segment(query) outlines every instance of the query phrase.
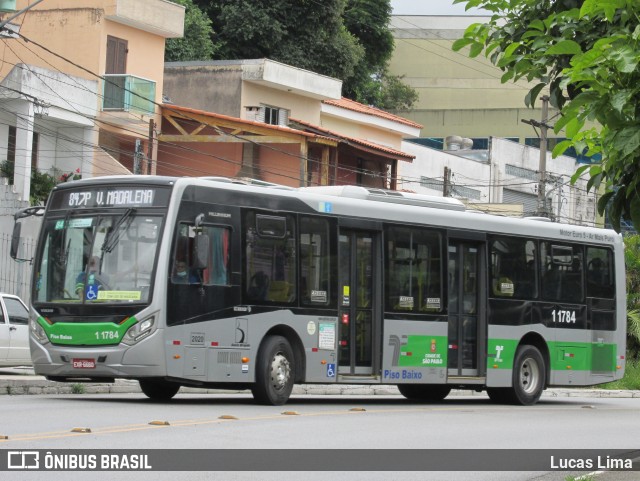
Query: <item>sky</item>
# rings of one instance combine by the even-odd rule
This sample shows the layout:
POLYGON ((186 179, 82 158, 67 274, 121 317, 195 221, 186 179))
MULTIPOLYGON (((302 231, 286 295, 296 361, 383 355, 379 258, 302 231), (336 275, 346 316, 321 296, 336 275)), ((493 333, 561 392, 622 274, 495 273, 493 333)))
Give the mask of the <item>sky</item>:
POLYGON ((453 0, 390 0, 394 15, 462 15, 483 14, 482 10, 475 8, 465 12, 465 4, 452 5, 453 0))

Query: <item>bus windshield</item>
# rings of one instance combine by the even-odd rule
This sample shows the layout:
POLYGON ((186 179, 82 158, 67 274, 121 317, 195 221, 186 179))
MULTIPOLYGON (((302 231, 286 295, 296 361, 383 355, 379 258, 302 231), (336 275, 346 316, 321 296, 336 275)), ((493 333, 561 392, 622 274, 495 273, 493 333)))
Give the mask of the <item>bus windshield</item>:
POLYGON ((93 214, 80 213, 76 215, 69 213, 63 218, 51 218, 45 221, 42 250, 36 270, 33 298, 35 302, 94 303, 106 304, 119 303, 148 303, 154 265, 162 220, 161 216, 143 214, 131 208, 125 211, 93 214))

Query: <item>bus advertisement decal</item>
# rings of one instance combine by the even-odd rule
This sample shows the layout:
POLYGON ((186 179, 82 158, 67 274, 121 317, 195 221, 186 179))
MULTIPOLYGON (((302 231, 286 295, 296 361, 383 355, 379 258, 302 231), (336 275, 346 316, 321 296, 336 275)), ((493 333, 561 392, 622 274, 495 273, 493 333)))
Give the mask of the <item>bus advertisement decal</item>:
POLYGON ((447 336, 441 336, 408 335, 401 338, 395 335, 391 335, 389 341, 389 345, 394 347, 392 366, 431 367, 438 367, 445 368, 447 364, 447 336))

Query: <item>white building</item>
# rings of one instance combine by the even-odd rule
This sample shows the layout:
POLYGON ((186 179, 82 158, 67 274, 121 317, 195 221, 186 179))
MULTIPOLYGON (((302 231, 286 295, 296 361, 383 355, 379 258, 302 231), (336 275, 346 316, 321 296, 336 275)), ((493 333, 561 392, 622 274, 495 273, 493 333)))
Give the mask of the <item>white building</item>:
MULTIPOLYGON (((539 149, 496 137, 491 137, 488 150, 466 150, 464 140, 459 137, 448 137, 448 144, 444 151, 428 148, 410 141, 403 142, 402 151, 415 155, 413 163, 403 163, 400 167, 397 189, 442 196, 445 182, 445 168, 450 170, 450 188, 452 197, 463 199, 471 208, 514 216, 529 216, 538 214, 538 185, 540 166, 540 153, 539 149)), ((574 185, 570 180, 579 166, 574 158, 562 156, 553 159, 548 152, 546 162, 546 177, 545 192, 547 200, 546 209, 552 219, 564 223, 594 226, 598 223, 596 204, 596 192, 586 192, 587 178, 578 179, 574 185)))

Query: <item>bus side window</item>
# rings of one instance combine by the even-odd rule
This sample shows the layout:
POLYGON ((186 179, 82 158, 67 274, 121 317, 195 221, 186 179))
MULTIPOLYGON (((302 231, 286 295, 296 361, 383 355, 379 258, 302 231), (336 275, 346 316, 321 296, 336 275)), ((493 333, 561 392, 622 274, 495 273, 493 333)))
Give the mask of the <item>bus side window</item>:
POLYGON ((227 227, 204 225, 199 228, 201 232, 192 225, 180 224, 178 231, 178 235, 171 274, 172 282, 177 283, 212 285, 229 285, 229 247, 231 232, 227 227), (196 237, 201 234, 209 237, 208 252, 201 253, 207 260, 207 266, 196 266, 195 251, 196 237), (183 280, 176 274, 183 271, 186 266, 186 274, 183 280))
POLYGON ((302 304, 315 306, 328 305, 333 297, 333 292, 330 291, 330 283, 331 275, 329 243, 329 223, 327 219, 308 217, 300 217, 300 235, 299 239, 300 259, 300 291, 302 304))
POLYGON ((407 313, 439 313, 443 310, 442 295, 442 288, 441 235, 437 232, 433 232, 423 229, 389 226, 386 232, 386 238, 385 261, 386 265, 385 294, 386 310, 407 313))
POLYGON ((573 245, 564 245, 542 242, 543 250, 543 292, 545 299, 550 300, 568 302, 579 302, 583 300, 584 293, 583 284, 582 251, 581 246, 573 245))
POLYGON ((587 297, 614 298, 613 280, 612 255, 610 250, 602 248, 595 248, 589 247, 587 250, 587 266, 586 270, 587 288, 587 297))
POLYGON ((243 220, 245 260, 244 292, 249 301, 288 304, 295 302, 297 285, 296 278, 297 273, 296 240, 296 231, 295 218, 291 215, 284 215, 260 214, 253 211, 246 211, 243 220))

